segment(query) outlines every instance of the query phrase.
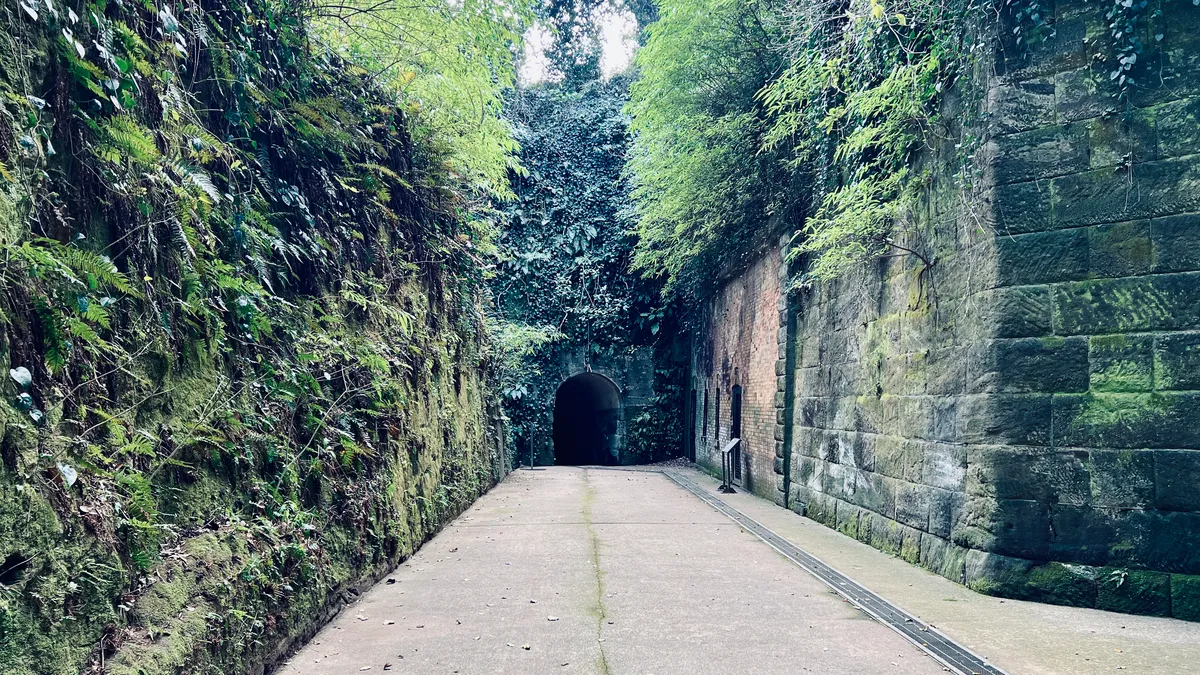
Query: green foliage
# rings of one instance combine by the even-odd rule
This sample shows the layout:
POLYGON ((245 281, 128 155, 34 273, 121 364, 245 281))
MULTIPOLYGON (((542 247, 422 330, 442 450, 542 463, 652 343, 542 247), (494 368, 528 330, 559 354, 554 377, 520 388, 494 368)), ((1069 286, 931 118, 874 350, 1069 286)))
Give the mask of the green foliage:
MULTIPOLYGON (((15 376, 0 405, 0 551, 25 550, 39 561, 20 592, 4 598, 0 621, 45 638, 0 644, 0 671, 24 673, 77 673, 114 657, 96 644, 119 645, 143 618, 133 607, 169 582, 182 550, 208 535, 239 551, 237 571, 205 566, 213 578, 199 599, 219 611, 182 618, 200 626, 174 632, 177 672, 239 672, 250 669, 281 642, 308 629, 324 604, 369 570, 395 563, 503 469, 490 442, 495 399, 484 346, 480 255, 490 247, 490 225, 469 211, 505 190, 514 142, 499 114, 497 94, 511 80, 516 16, 494 6, 388 7, 388 20, 440 28, 437 59, 407 43, 412 83, 366 67, 397 49, 394 43, 331 45, 329 17, 306 3, 259 0, 240 3, 185 1, 163 5, 109 2, 5 6, 0 13, 0 356, 15 376), (14 494, 45 504, 54 525, 37 536, 5 520, 19 510, 14 494), (106 582, 86 585, 103 560, 106 582)), ((127 644, 116 656, 162 667, 164 644, 127 644)))
POLYGON ((513 49, 531 14, 527 0, 407 3, 396 0, 352 0, 348 2, 313 1, 311 10, 317 19, 317 35, 332 53, 345 57, 369 72, 368 79, 380 82, 396 93, 402 107, 414 116, 411 131, 418 142, 442 150, 451 174, 479 197, 510 197, 507 178, 517 146, 502 115, 503 93, 514 85, 513 49))
POLYGON ((632 86, 628 108, 635 137, 628 168, 637 208, 635 268, 648 276, 666 278, 667 291, 686 291, 708 284, 736 249, 795 208, 787 174, 782 173, 778 155, 763 151, 762 135, 767 129, 764 108, 755 95, 784 65, 775 46, 781 37, 780 6, 770 0, 672 0, 660 4, 660 19, 648 27, 645 44, 635 57, 639 76, 632 86))
POLYGON ((922 183, 914 177, 914 162, 920 150, 935 145, 939 118, 940 93, 952 85, 965 66, 973 39, 966 18, 980 14, 982 7, 967 0, 949 3, 911 0, 885 5, 873 0, 838 16, 838 6, 824 3, 794 11, 785 43, 791 57, 788 69, 759 94, 774 118, 767 140, 768 147, 789 147, 794 154, 793 166, 802 172, 807 167, 830 167, 813 171, 814 209, 800 233, 793 255, 812 254, 806 279, 829 279, 860 262, 895 250, 910 252, 895 240, 894 225, 908 219, 922 183))
MULTIPOLYGON (((730 0, 665 0, 637 59, 640 72, 629 107, 637 137, 630 165, 638 211, 636 266, 643 274, 666 277, 668 291, 705 286, 747 250, 778 230, 797 233, 792 252, 806 259, 805 283, 832 278, 855 265, 881 255, 917 255, 927 267, 936 261, 905 244, 917 197, 928 181, 919 160, 930 149, 955 147, 960 157, 960 180, 969 187, 975 179, 973 157, 987 124, 979 117, 980 67, 997 41, 1022 48, 1051 34, 1046 13, 1038 0, 1007 0, 999 6, 982 0, 863 0, 807 3, 737 2, 730 0), (953 116, 945 118, 946 92, 955 89, 953 116)), ((1106 74, 1117 84, 1116 95, 1128 99, 1135 65, 1144 60, 1146 21, 1162 14, 1146 0, 1112 0, 1105 14, 1115 44, 1110 55, 1096 55, 1099 62, 1115 62, 1106 74)))
MULTIPOLYGON (((512 177, 516 199, 505 207, 498 242, 499 265, 490 283, 498 311, 496 332, 503 347, 505 409, 519 447, 525 447, 529 437, 549 438, 547 407, 560 383, 561 369, 566 360, 581 352, 587 360, 624 355, 633 347, 670 343, 677 335, 664 329, 666 308, 661 304, 658 281, 629 278, 633 242, 627 233, 631 225, 628 182, 622 174, 629 141, 627 119, 622 111, 627 95, 627 79, 618 77, 610 81, 593 81, 577 88, 549 85, 516 92, 507 109, 522 147, 520 159, 527 172, 512 177)), ((659 426, 668 430, 676 428, 661 416, 673 412, 666 401, 653 413, 659 426)))

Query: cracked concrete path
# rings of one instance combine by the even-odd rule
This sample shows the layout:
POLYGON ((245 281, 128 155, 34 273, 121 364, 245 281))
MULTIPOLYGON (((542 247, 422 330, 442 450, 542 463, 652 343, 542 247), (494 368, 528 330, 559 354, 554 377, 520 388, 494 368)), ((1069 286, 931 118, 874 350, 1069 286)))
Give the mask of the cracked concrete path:
POLYGON ((704 674, 767 673, 941 673, 944 668, 883 625, 874 622, 782 556, 659 473, 554 467, 513 473, 391 575, 340 614, 278 672, 288 675, 347 675, 364 672, 493 674, 498 673, 704 674))

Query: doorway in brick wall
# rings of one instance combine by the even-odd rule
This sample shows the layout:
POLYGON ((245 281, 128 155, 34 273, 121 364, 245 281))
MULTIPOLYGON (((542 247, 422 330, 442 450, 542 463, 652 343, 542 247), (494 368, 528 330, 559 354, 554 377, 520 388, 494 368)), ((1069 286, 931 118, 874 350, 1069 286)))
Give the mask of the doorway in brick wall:
MULTIPOLYGON (((735 385, 732 390, 730 406, 731 422, 730 438, 741 438, 742 395, 743 391, 741 385, 735 385)), ((731 453, 732 472, 734 481, 740 483, 742 479, 742 450, 743 442, 737 445, 731 453)))

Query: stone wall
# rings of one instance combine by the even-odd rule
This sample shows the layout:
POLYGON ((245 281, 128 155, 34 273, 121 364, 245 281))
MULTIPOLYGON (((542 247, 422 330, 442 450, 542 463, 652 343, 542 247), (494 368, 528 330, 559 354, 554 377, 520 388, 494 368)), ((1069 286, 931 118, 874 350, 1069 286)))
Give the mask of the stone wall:
MULTIPOLYGON (((982 591, 1011 597, 1200 620, 1200 313, 1200 10, 1187 3, 1170 3, 1146 30, 1147 50, 1133 74, 1139 84, 1127 105, 1117 100, 1102 55, 1112 53, 1102 8, 1076 0, 1058 4, 1045 40, 1025 51, 1007 43, 975 79, 989 139, 978 154, 983 178, 968 190, 958 174, 961 152, 949 146, 928 153, 931 182, 902 242, 935 263, 930 268, 914 256, 885 257, 833 282, 779 301, 779 250, 772 250, 720 291, 693 357, 697 386, 721 387, 724 417, 736 367, 762 405, 757 415, 777 415, 770 442, 751 440, 755 454, 774 446, 775 483, 769 493, 780 503, 847 534, 982 591)), ((699 443, 698 461, 719 469, 711 437, 699 443)), ((949 105, 973 106, 966 94, 949 105)))

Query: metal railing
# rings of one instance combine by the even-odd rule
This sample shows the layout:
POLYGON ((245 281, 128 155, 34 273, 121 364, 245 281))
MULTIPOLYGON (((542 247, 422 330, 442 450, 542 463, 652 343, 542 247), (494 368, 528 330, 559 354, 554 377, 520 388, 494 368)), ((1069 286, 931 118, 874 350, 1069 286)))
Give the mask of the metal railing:
POLYGON ((718 490, 723 493, 735 493, 732 483, 732 479, 734 472, 734 457, 732 453, 740 444, 741 438, 732 438, 721 451, 722 457, 722 483, 718 490))

